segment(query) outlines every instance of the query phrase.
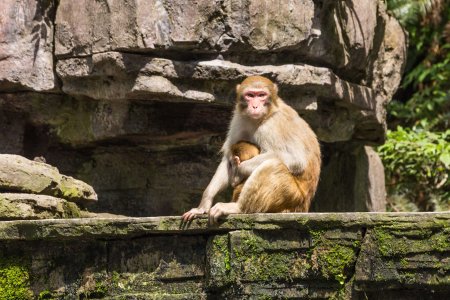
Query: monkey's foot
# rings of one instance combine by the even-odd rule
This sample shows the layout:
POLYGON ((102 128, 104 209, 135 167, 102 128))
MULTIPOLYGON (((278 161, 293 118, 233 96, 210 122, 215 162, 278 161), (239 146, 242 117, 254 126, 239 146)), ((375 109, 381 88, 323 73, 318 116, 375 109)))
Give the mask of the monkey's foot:
POLYGON ((240 175, 236 173, 232 178, 231 181, 231 186, 234 188, 238 185, 243 182, 243 179, 239 176, 240 175))
POLYGON ((209 215, 209 223, 212 224, 217 224, 220 217, 226 216, 230 214, 234 214, 241 213, 238 203, 232 202, 228 203, 218 203, 213 206, 210 210, 209 215))
POLYGON ((186 212, 182 215, 182 219, 184 222, 188 222, 193 220, 195 218, 201 215, 206 214, 206 210, 202 208, 194 208, 186 212))

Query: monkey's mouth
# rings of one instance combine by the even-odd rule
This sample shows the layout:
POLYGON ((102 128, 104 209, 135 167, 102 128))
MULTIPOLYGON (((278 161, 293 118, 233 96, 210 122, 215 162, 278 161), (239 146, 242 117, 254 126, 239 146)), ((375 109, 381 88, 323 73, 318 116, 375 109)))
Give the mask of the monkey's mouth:
POLYGON ((249 115, 248 116, 251 118, 256 120, 261 118, 263 114, 264 113, 258 112, 251 112, 247 114, 249 115))

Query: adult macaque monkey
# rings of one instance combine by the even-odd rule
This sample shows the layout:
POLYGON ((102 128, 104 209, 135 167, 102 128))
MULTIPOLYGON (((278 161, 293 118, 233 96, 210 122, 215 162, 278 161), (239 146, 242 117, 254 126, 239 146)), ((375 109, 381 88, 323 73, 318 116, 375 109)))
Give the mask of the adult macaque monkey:
POLYGON ((264 77, 258 76, 251 76, 246 79, 236 88, 237 96, 237 102, 226 139, 222 148, 223 157, 211 181, 204 192, 199 206, 183 214, 182 218, 185 222, 189 221, 202 214, 209 213, 209 223, 217 223, 221 216, 238 213, 281 212, 307 212, 318 183, 321 162, 320 147, 315 134, 304 120, 300 118, 296 111, 279 98, 276 84, 264 77), (260 146, 260 154, 246 161, 240 163, 233 172, 233 156, 231 152, 231 146, 241 140, 248 141, 260 146), (215 195, 229 185, 235 186, 241 182, 247 178, 236 202, 224 203, 217 203, 211 208, 215 195))

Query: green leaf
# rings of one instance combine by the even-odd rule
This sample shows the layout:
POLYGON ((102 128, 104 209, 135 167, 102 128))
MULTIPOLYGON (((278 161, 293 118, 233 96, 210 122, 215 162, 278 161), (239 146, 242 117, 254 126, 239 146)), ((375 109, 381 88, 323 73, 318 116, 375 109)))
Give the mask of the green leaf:
POLYGON ((449 168, 450 166, 450 153, 446 152, 447 153, 444 153, 439 156, 439 160, 444 164, 446 168, 449 168))

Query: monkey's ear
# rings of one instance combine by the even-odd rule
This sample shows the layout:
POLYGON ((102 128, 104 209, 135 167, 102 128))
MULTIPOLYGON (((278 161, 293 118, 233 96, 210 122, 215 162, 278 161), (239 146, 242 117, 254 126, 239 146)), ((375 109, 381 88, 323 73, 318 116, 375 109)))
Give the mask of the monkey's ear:
POLYGON ((273 83, 273 89, 275 94, 278 95, 278 88, 277 84, 273 83))

